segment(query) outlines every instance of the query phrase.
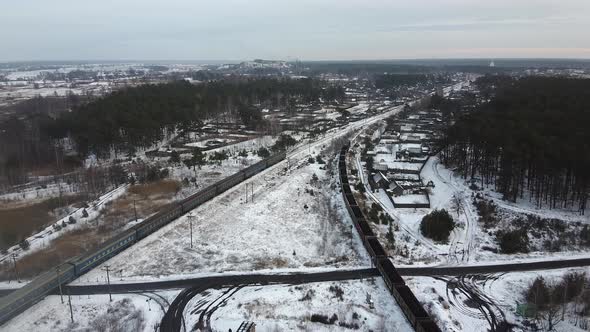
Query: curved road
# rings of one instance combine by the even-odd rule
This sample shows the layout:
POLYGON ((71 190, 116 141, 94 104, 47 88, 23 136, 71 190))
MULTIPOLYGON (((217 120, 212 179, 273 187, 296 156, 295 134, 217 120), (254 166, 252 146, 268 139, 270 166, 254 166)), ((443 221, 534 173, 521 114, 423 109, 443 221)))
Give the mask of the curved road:
MULTIPOLYGON (((184 310, 186 306, 194 296, 208 289, 226 287, 242 287, 246 285, 257 284, 297 284, 313 282, 331 281, 355 279, 360 279, 369 277, 378 276, 379 272, 375 269, 363 269, 361 270, 355 270, 337 271, 306 274, 266 275, 240 275, 224 277, 212 277, 194 284, 180 293, 171 304, 163 318, 160 327, 160 331, 180 331, 184 326, 184 310)), ((202 324, 205 310, 199 319, 199 323, 202 324)))

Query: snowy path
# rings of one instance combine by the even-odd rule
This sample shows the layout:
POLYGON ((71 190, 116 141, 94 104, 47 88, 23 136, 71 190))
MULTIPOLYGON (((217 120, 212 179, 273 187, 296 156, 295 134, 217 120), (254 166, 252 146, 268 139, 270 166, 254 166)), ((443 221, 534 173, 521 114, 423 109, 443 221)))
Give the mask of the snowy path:
MULTIPOLYGON (((453 260, 457 263, 469 262, 475 252, 475 237, 478 226, 477 221, 477 215, 474 213, 470 198, 466 193, 470 191, 466 187, 458 182, 451 172, 448 172, 448 179, 442 176, 439 169, 440 162, 438 157, 432 157, 432 162, 428 163, 425 168, 429 167, 438 180, 451 188, 454 195, 458 197, 462 203, 462 210, 459 217, 465 217, 464 228, 462 229, 455 227, 450 246, 448 260, 453 260)), ((452 199, 452 196, 448 198, 452 199)))

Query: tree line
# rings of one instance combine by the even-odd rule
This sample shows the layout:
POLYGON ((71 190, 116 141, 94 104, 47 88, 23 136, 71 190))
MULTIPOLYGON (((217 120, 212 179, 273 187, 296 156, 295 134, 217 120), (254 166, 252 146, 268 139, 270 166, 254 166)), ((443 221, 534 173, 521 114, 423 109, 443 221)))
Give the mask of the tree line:
POLYGON ((476 179, 481 186, 492 185, 510 201, 527 197, 539 207, 544 206, 551 208, 577 208, 582 214, 588 201, 590 166, 590 131, 586 129, 590 120, 590 79, 531 77, 519 79, 485 77, 476 83, 490 101, 479 104, 473 112, 459 118, 446 132, 441 153, 441 161, 447 165, 456 167, 465 178, 476 179))
POLYGON ((344 91, 337 87, 323 87, 319 81, 308 79, 295 80, 287 79, 236 79, 210 82, 206 84, 193 85, 183 81, 154 85, 150 84, 121 90, 79 107, 53 122, 47 129, 54 138, 72 137, 80 154, 85 155, 92 152, 103 156, 113 150, 117 152, 129 151, 139 147, 146 148, 161 140, 167 132, 171 132, 177 129, 184 129, 201 120, 222 116, 228 121, 240 121, 247 126, 253 128, 261 122, 261 107, 283 107, 296 103, 311 103, 319 100, 332 101, 344 99, 344 91))
POLYGON ((261 108, 277 108, 294 111, 298 103, 309 104, 324 102, 342 101, 345 96, 343 87, 327 85, 318 80, 309 79, 232 78, 194 85, 184 81, 178 81, 162 84, 149 84, 122 89, 100 98, 91 99, 69 95, 65 98, 38 97, 19 105, 19 111, 26 109, 26 116, 13 116, 0 123, 0 178, 4 183, 16 184, 26 180, 27 171, 40 165, 55 165, 59 168, 79 165, 79 158, 65 157, 60 143, 72 142, 80 157, 93 153, 99 156, 107 156, 113 151, 117 153, 133 152, 138 148, 147 148, 160 141, 167 134, 178 130, 183 131, 199 125, 203 120, 216 118, 220 121, 242 123, 253 129, 265 125, 261 112, 261 108))

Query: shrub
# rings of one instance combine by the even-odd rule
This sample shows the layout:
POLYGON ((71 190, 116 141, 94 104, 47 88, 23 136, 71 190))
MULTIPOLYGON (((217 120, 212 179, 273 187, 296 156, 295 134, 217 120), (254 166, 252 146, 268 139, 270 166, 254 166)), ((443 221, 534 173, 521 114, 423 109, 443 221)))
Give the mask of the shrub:
POLYGON ((330 318, 326 315, 316 314, 312 314, 311 318, 311 322, 316 322, 328 325, 331 325, 335 323, 338 319, 337 315, 335 314, 333 314, 330 318))
POLYGON ((317 163, 320 164, 325 164, 325 161, 320 157, 322 156, 317 156, 316 159, 317 163))
POLYGON ((315 163, 315 159, 313 157, 309 157, 308 162, 310 164, 311 164, 315 163))
POLYGON ((433 211, 422 219, 420 227, 421 232, 423 235, 436 241, 440 241, 444 242, 448 241, 448 238, 455 226, 455 222, 449 213, 444 209, 440 210, 435 210, 433 211))
POLYGON ((340 287, 336 285, 336 286, 333 285, 329 287, 329 291, 335 295, 333 296, 341 301, 345 300, 343 298, 344 291, 340 287))
POLYGON ((180 163, 180 155, 178 151, 175 150, 171 152, 169 160, 170 163, 174 163, 175 164, 180 163))
POLYGON ((355 189, 360 192, 363 193, 365 192, 365 188, 361 182, 359 182, 361 181, 357 182, 354 186, 355 189))
POLYGON ((476 200, 474 203, 477 209, 478 214, 480 217, 478 221, 484 223, 484 227, 487 228, 493 227, 497 223, 496 210, 496 204, 492 201, 480 200, 476 200))
POLYGON ((280 135, 278 140, 275 143, 272 148, 272 150, 277 152, 285 150, 289 147, 294 145, 298 143, 297 142, 294 138, 289 135, 281 134, 283 135, 280 135))
POLYGON ((505 254, 510 254, 519 252, 524 253, 528 252, 528 235, 526 231, 522 229, 518 229, 510 231, 502 232, 498 232, 496 239, 500 248, 501 252, 505 254))
POLYGON ((82 217, 85 218, 87 218, 89 216, 87 210, 85 209, 83 209, 82 213, 82 217))
POLYGON ((385 236, 391 246, 391 247, 395 248, 395 237, 392 226, 393 222, 390 222, 389 224, 388 231, 385 236))
POLYGON ((264 158, 268 158, 270 155, 270 151, 267 149, 263 147, 262 147, 258 149, 257 153, 259 157, 264 158))
POLYGON ((76 222, 75 218, 73 216, 69 216, 68 221, 69 224, 75 224, 76 222))
POLYGON ((580 239, 582 244, 586 246, 590 246, 590 231, 588 227, 588 225, 584 225, 583 229, 580 232, 580 239))
POLYGON ((248 152, 245 150, 241 150, 238 155, 238 156, 242 157, 246 157, 248 156, 248 152))
POLYGON ((19 244, 19 246, 20 246, 22 250, 28 250, 30 248, 30 244, 28 240, 26 239, 22 240, 19 244))

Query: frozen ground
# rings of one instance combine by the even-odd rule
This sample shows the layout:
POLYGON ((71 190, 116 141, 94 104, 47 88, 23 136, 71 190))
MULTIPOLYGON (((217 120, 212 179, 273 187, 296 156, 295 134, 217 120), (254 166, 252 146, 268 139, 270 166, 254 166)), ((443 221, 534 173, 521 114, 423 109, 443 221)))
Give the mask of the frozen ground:
POLYGON ((33 306, 25 312, 14 318, 2 326, 2 331, 12 332, 31 331, 39 332, 68 331, 84 332, 97 331, 154 331, 161 321, 168 304, 180 291, 167 291, 165 292, 138 294, 116 294, 112 296, 112 302, 109 302, 109 295, 71 296, 71 301, 74 321, 72 324, 68 301, 68 297, 64 295, 64 303, 62 304, 59 295, 49 296, 33 306))
MULTIPOLYGON (((256 331, 412 331, 409 324, 380 277, 360 280, 311 283, 299 285, 285 285, 251 286, 234 288, 212 289, 197 295, 189 302, 184 312, 187 330, 192 330, 198 324, 200 315, 214 331, 235 331, 244 320, 256 322, 256 331), (330 318, 335 314, 337 318, 332 325, 312 321, 312 314, 324 315, 330 318)), ((3 326, 2 331, 18 332, 23 331, 97 331, 110 325, 109 331, 153 331, 160 322, 168 305, 180 292, 175 290, 154 293, 130 294, 115 294, 111 303, 108 295, 72 296, 71 300, 73 312, 74 324, 71 320, 67 295, 62 305, 59 296, 49 296, 3 326)))
MULTIPOLYGON (((291 152, 287 160, 241 184, 193 210, 193 248, 190 242, 190 225, 188 215, 181 217, 105 263, 111 265, 113 270, 120 270, 123 280, 145 280, 169 276, 210 274, 217 272, 234 272, 259 270, 330 266, 337 267, 368 265, 368 260, 356 233, 351 231, 351 221, 337 186, 335 151, 325 152, 324 161, 334 160, 331 164, 308 164, 309 155, 317 156, 325 149, 329 149, 331 141, 349 131, 363 126, 367 121, 347 125, 346 129, 331 131, 310 144, 302 143, 291 152), (354 239, 352 247, 350 239, 352 232, 354 239)), ((102 279, 103 272, 97 267, 78 282, 102 279)), ((374 122, 402 108, 396 108, 367 122, 374 122)))
MULTIPOLYGON (((313 283, 294 286, 287 285, 253 286, 241 288, 213 290, 196 296, 188 305, 185 311, 187 330, 199 325, 199 318, 204 311, 205 317, 209 316, 210 327, 215 331, 235 331, 242 321, 251 321, 256 323, 256 331, 411 331, 412 328, 388 291, 381 278, 352 281, 313 283), (337 318, 332 325, 311 321, 314 314, 337 318)), ((207 324, 206 318, 201 322, 207 324)))
MULTIPOLYGON (((299 164, 293 164, 288 172, 282 167, 276 167, 251 180, 236 187, 193 210, 193 248, 190 244, 189 216, 185 215, 107 262, 116 270, 123 269, 123 278, 150 278, 173 274, 190 274, 207 272, 245 271, 275 268, 297 268, 329 265, 338 266, 359 265, 360 258, 356 250, 351 252, 350 239, 350 220, 344 208, 340 195, 334 189, 334 175, 330 176, 323 166, 303 161, 299 164), (315 173, 317 181, 312 180, 315 173), (246 204, 246 192, 249 198, 246 204)), ((94 273, 103 273, 93 271, 89 273, 91 281, 94 273)))
MULTIPOLYGON (((484 332, 489 331, 490 322, 500 323, 504 319, 508 322, 516 325, 515 331, 526 331, 522 326, 524 319, 516 314, 517 303, 523 303, 525 291, 537 277, 541 276, 549 283, 560 280, 563 275, 570 272, 590 272, 590 268, 579 268, 547 271, 521 272, 488 275, 468 276, 457 278, 443 277, 439 278, 421 277, 406 277, 406 282, 420 300, 439 322, 444 331, 465 331, 484 332)), ((558 324, 555 332, 584 331, 573 325, 576 318, 566 315, 565 320, 558 324)))

